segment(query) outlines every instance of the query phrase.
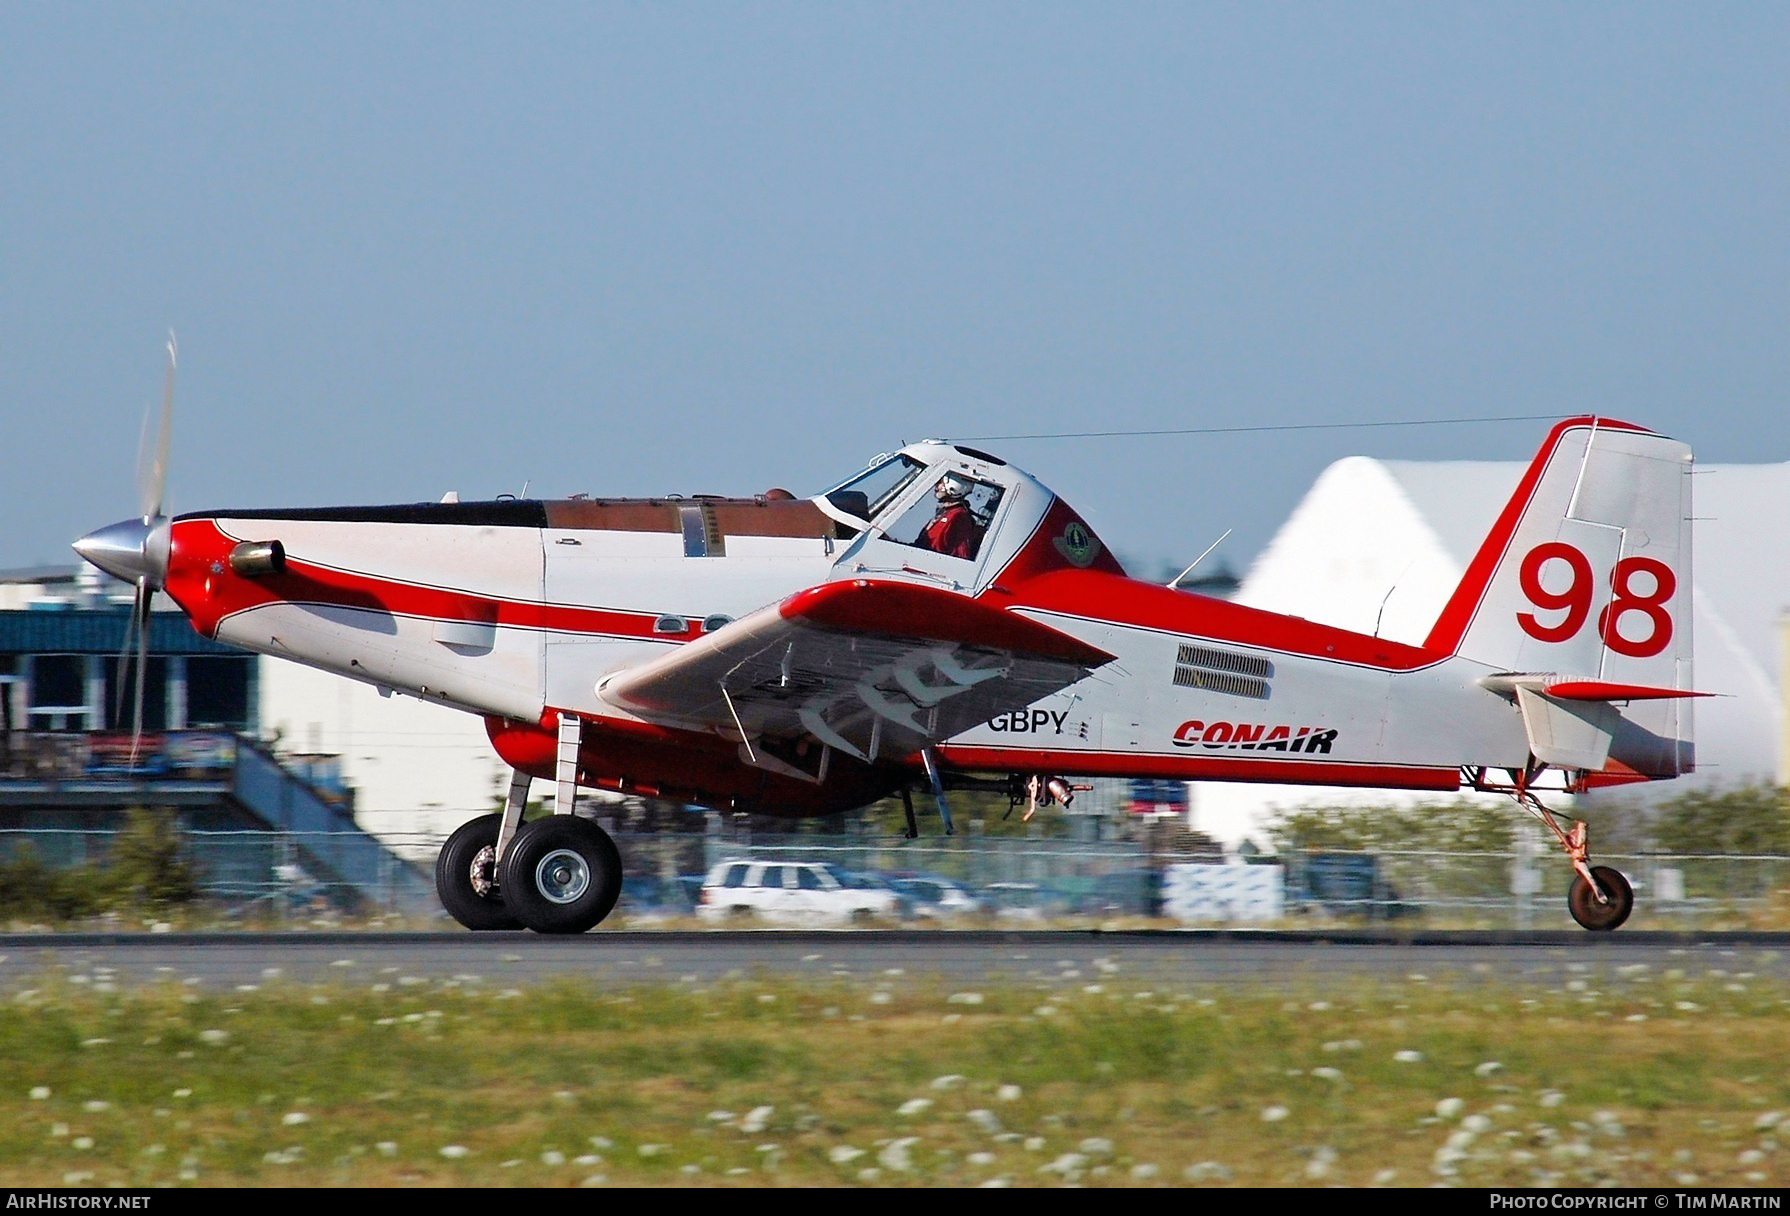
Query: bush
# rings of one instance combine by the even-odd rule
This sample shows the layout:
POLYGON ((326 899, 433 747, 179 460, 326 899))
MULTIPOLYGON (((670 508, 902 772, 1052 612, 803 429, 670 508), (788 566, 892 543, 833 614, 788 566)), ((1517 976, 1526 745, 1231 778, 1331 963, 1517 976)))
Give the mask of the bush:
POLYGON ((1790 854, 1790 792, 1781 787, 1751 785, 1724 791, 1691 791, 1657 807, 1650 835, 1654 849, 1668 853, 1748 855, 1767 854, 1790 854))
POLYGON ((196 869, 180 856, 182 839, 171 812, 135 808, 127 812, 125 825, 114 839, 106 862, 56 869, 47 866, 28 842, 8 860, 0 863, 0 919, 61 922, 84 919, 110 912, 128 915, 165 912, 174 907, 195 902, 200 895, 196 869))

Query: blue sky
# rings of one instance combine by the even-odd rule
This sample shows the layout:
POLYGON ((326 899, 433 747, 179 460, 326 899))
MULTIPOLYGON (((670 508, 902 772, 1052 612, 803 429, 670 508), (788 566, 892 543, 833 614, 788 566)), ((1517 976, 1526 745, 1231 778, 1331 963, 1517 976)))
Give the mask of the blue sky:
MULTIPOLYGON (((139 424, 159 395, 162 334, 176 327, 182 350, 170 492, 172 508, 394 501, 513 492, 610 494, 812 492, 907 438, 1069 431, 1606 411, 1687 439, 1705 461, 1789 460, 1790 7, 1779 5, 849 5, 0 5, 0 458, 5 476, 0 566, 66 561, 73 536, 131 513, 139 424)), ((1229 526, 1221 556, 1243 567, 1326 463, 1342 456, 1526 459, 1547 428, 1536 422, 1450 428, 987 444, 1063 492, 1141 573, 1194 556, 1229 526)))

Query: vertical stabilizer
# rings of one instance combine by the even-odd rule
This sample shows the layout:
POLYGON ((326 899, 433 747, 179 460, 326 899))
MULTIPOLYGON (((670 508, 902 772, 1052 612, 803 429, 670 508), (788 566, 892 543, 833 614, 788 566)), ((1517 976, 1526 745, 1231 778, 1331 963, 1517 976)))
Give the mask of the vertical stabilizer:
POLYGON ((1434 626, 1425 647, 1475 660, 1501 670, 1655 692, 1623 702, 1610 764, 1646 776, 1670 776, 1691 769, 1691 712, 1689 700, 1658 692, 1692 689, 1691 536, 1691 452, 1679 442, 1615 420, 1585 417, 1562 422, 1549 435, 1434 626))

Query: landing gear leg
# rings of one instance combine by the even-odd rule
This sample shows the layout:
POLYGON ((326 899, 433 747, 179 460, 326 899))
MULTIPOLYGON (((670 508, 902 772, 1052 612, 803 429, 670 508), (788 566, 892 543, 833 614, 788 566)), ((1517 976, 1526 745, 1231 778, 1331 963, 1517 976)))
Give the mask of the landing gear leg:
POLYGON ((913 806, 911 791, 904 785, 901 790, 906 829, 905 834, 907 839, 917 839, 918 833, 917 823, 913 806))
POLYGON ((1553 815, 1528 788, 1525 780, 1514 794, 1521 806, 1545 825, 1553 834, 1570 860, 1576 875, 1568 896, 1569 911, 1576 922, 1587 930, 1605 932, 1614 930, 1625 922, 1633 911, 1634 898, 1631 884, 1621 873, 1612 867, 1591 865, 1589 861, 1588 826, 1582 821, 1575 821, 1570 830, 1564 830, 1553 815))
POLYGON ((954 825, 943 788, 937 757, 932 748, 928 746, 921 749, 921 756, 939 814, 945 828, 946 835, 954 835, 954 825))

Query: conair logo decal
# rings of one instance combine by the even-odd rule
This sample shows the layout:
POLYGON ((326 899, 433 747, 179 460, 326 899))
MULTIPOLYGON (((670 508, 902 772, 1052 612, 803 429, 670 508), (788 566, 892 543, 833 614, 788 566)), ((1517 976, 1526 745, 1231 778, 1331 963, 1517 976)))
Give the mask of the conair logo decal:
POLYGON ((1252 724, 1216 721, 1189 720, 1175 730, 1173 741, 1176 746, 1186 748, 1201 746, 1212 749, 1272 750, 1286 753, 1329 754, 1339 732, 1335 729, 1301 726, 1252 724))

